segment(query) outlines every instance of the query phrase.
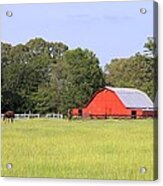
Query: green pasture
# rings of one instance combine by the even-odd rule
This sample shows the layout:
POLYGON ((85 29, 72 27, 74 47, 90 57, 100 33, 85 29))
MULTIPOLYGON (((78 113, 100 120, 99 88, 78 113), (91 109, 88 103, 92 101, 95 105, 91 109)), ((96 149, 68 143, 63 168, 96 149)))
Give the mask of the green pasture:
POLYGON ((31 119, 29 120, 18 120, 14 121, 14 124, 1 124, 2 132, 2 176, 11 177, 43 177, 66 178, 119 179, 146 180, 153 180, 153 119, 139 120, 115 120, 111 119, 105 120, 75 120, 71 121, 52 119, 31 119), (147 171, 145 174, 140 173, 140 167, 146 167, 147 171), (13 168, 9 170, 5 166, 9 163, 13 163, 13 168))

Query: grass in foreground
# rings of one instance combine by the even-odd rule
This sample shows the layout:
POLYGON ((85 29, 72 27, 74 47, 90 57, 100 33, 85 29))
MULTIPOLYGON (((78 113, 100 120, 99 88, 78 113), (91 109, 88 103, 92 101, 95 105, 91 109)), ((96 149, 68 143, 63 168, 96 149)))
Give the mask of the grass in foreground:
POLYGON ((107 179, 121 179, 144 180, 153 180, 153 120, 90 120, 84 121, 78 120, 69 122, 65 120, 39 119, 31 119, 29 120, 16 120, 13 125, 9 124, 8 125, 2 124, 2 176, 29 177, 44 177, 67 178, 84 178, 107 179), (146 167, 148 171, 144 174, 140 173, 140 167, 146 167), (13 163, 13 168, 7 171, 6 164, 9 163, 13 163))

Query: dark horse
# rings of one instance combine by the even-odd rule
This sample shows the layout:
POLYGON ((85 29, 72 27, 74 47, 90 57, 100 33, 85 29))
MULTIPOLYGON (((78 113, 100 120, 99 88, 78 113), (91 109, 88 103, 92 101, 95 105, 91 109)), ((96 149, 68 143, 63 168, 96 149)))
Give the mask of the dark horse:
POLYGON ((12 124, 14 119, 15 114, 14 111, 8 111, 4 113, 3 120, 4 122, 7 118, 7 121, 10 121, 12 124))

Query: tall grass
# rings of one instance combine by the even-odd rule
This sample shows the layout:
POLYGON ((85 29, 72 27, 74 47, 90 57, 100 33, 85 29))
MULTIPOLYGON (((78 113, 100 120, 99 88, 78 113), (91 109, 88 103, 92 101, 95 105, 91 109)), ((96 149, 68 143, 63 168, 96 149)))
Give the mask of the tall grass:
POLYGON ((149 119, 147 120, 90 120, 84 121, 78 120, 69 122, 65 120, 39 119, 32 119, 30 120, 18 120, 13 124, 2 124, 2 176, 29 177, 44 177, 67 178, 84 178, 107 179, 121 179, 144 180, 153 180, 153 121, 149 119), (147 171, 145 174, 140 173, 140 167, 146 167, 147 171), (13 164, 13 168, 7 171, 6 164, 11 163, 13 164))

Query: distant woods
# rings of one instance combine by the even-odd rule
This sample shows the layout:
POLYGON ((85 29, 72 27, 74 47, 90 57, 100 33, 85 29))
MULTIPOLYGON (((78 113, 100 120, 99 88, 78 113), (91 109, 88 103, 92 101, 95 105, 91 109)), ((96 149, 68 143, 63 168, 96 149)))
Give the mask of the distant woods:
POLYGON ((95 54, 95 53, 87 49, 78 48, 71 50, 69 48, 66 44, 59 42, 47 42, 41 38, 31 39, 31 40, 25 44, 20 44, 15 46, 5 43, 1 43, 1 102, 2 112, 9 110, 13 110, 18 113, 30 112, 35 113, 48 113, 53 112, 66 114, 67 110, 75 107, 82 108, 88 101, 94 92, 107 85, 109 86, 124 87, 133 87, 144 91, 154 100, 157 83, 154 83, 154 80, 157 80, 157 62, 156 47, 152 38, 148 38, 147 42, 144 45, 144 53, 142 54, 138 53, 128 58, 122 59, 114 59, 105 66, 105 70, 103 72, 99 61, 95 54))

